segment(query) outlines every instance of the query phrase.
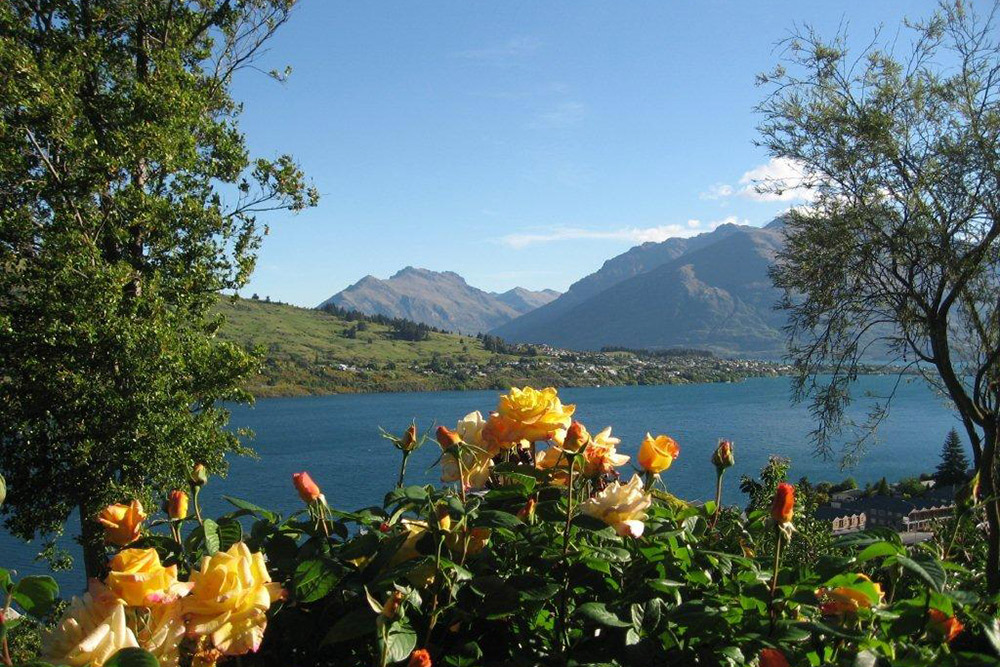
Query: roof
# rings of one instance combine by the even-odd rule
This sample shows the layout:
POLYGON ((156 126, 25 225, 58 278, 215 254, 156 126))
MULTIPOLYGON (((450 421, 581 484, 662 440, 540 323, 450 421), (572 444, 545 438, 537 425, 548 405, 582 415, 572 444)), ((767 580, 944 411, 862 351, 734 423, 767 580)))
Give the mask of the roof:
POLYGON ((815 517, 822 520, 833 520, 838 518, 856 516, 864 513, 854 508, 822 506, 815 511, 815 517))

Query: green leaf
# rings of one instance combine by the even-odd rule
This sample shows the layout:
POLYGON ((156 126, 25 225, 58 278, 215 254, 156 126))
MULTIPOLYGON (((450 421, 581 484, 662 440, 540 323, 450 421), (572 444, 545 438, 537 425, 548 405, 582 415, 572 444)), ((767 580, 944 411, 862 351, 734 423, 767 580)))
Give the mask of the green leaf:
POLYGON ((273 523, 277 523, 281 517, 278 514, 272 511, 264 509, 248 501, 239 498, 223 495, 222 498, 231 504, 240 509, 246 510, 261 518, 265 519, 273 523))
POLYGON ((206 553, 211 556, 216 554, 220 550, 221 544, 221 538, 219 526, 213 519, 204 519, 202 527, 204 535, 206 553))
POLYGON ((242 525, 236 519, 221 519, 218 523, 218 528, 220 539, 220 550, 226 550, 243 539, 243 532, 242 525))
POLYGON ((338 619, 330 629, 322 641, 324 645, 346 641, 375 632, 376 626, 376 616, 370 611, 367 606, 357 608, 338 619))
POLYGON ((944 585, 946 578, 945 572, 938 562, 931 557, 919 556, 913 559, 903 555, 898 555, 895 560, 905 568, 909 570, 930 585, 935 592, 940 592, 944 585))
POLYGON ((856 560, 859 562, 865 562, 875 558, 900 554, 905 551, 901 546, 885 541, 880 541, 871 544, 866 547, 857 555, 856 560))
POLYGON ((401 662, 407 659, 416 647, 417 639, 417 634, 413 629, 404 619, 393 624, 389 627, 385 641, 386 662, 391 663, 401 662))
POLYGON ((132 648, 123 648, 113 655, 109 660, 104 663, 104 667, 159 667, 159 663, 153 654, 143 649, 131 647, 132 648))
POLYGON ((302 562, 296 567, 293 582, 296 598, 303 603, 309 603, 323 598, 336 586, 340 577, 333 563, 326 559, 314 558, 302 562))
POLYGON ((573 614, 578 615, 604 626, 625 628, 632 626, 632 623, 623 621, 617 617, 614 613, 607 609, 604 603, 596 602, 588 602, 576 608, 573 614))
POLYGON ((479 514, 474 523, 475 526, 489 527, 494 528, 509 528, 513 529, 524 525, 522 521, 514 515, 504 512, 493 510, 482 510, 479 514))
POLYGON ((27 576, 18 581, 14 587, 13 598, 17 603, 27 614, 37 617, 42 617, 50 611, 58 596, 59 589, 57 584, 51 576, 27 576))

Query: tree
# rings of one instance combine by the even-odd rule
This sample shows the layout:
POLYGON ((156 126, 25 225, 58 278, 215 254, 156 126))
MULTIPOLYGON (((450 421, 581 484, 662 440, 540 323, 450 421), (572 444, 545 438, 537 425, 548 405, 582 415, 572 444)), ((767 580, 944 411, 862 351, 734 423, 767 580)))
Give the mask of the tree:
MULTIPOLYGON (((819 423, 814 435, 818 453, 830 456, 832 438, 840 432, 852 385, 869 351, 917 372, 952 402, 971 444, 976 467, 981 473, 990 535, 987 574, 989 590, 1000 593, 1000 507, 996 500, 996 451, 1000 421, 1000 304, 997 291, 1000 256, 1000 51, 993 10, 985 20, 961 4, 945 5, 927 22, 906 23, 914 40, 903 58, 878 45, 879 35, 859 54, 849 54, 846 33, 827 41, 805 28, 788 41, 785 62, 760 80, 773 89, 760 105, 762 142, 771 154, 801 174, 798 184, 814 195, 807 206, 791 211, 786 222, 787 243, 771 274, 785 294, 781 305, 789 314, 788 347, 796 368, 795 398, 811 400, 819 423)), ((878 403, 867 425, 875 428, 891 406, 891 394, 878 403)), ((861 454, 869 438, 862 436, 842 453, 849 460, 861 454)), ((787 180, 761 183, 762 190, 777 191, 794 185, 787 180)))
POLYGON ((946 437, 941 454, 941 463, 937 466, 935 478, 938 485, 949 485, 960 484, 966 481, 969 468, 969 464, 958 431, 952 428, 946 437))
POLYGON ((890 487, 887 481, 886 477, 883 476, 877 484, 875 488, 874 495, 882 496, 886 496, 890 495, 891 491, 890 487))
POLYGON ((11 488, 3 510, 8 528, 21 537, 58 533, 74 508, 81 513, 86 572, 93 577, 103 565, 98 525, 91 519, 103 504, 138 497, 152 504, 152 490, 180 485, 196 460, 221 473, 226 453, 244 450, 236 436, 224 428, 229 418, 221 401, 250 400, 241 383, 260 365, 257 356, 215 337, 222 322, 211 312, 222 291, 243 287, 252 270, 262 233, 255 217, 262 211, 313 206, 318 198, 290 157, 251 160, 237 124, 240 107, 228 94, 234 73, 253 63, 263 44, 289 16, 292 0, 207 0, 186 3, 167 0, 17 0, 0 5, 0 122, 0 429, 0 468, 11 488))

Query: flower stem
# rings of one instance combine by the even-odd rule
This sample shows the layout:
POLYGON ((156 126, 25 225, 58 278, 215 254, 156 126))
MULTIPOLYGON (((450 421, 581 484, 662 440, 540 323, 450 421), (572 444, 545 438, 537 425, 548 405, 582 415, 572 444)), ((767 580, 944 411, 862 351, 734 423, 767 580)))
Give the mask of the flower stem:
POLYGON ((780 563, 781 552, 783 539, 781 526, 776 524, 776 541, 775 550, 774 567, 770 590, 769 605, 770 627, 770 632, 773 633, 775 625, 776 617, 774 606, 780 563))
POLYGON ((715 501, 716 506, 712 521, 710 526, 710 530, 714 528, 721 513, 722 482, 724 471, 723 469, 719 469, 717 473, 717 477, 715 501))
POLYGON ((192 500, 197 520, 202 527, 204 526, 199 500, 200 489, 201 487, 196 485, 192 485, 192 500))
POLYGON ((410 453, 410 451, 404 450, 402 456, 402 460, 400 468, 399 476, 397 484, 397 488, 402 488, 404 484, 404 480, 407 463, 410 453))
POLYGON ((573 507, 574 477, 576 455, 569 455, 569 463, 567 511, 564 533, 562 559, 566 569, 564 577, 557 627, 558 631, 561 653, 565 653, 568 642, 568 635, 566 619, 570 580, 570 570, 567 558, 568 554, 573 507))

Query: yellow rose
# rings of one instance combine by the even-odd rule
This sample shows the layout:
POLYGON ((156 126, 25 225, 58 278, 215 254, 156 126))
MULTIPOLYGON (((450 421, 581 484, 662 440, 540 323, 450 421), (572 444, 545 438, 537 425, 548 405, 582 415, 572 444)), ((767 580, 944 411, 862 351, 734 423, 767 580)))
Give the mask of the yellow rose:
POLYGON ((553 439, 560 433, 564 434, 571 424, 575 406, 562 404, 554 388, 546 388, 540 391, 530 387, 526 387, 522 389, 512 388, 508 394, 501 396, 498 411, 499 416, 508 421, 510 426, 509 439, 513 442, 524 440, 532 442, 553 439))
POLYGON ((257 650, 262 640, 267 620, 266 613, 272 603, 282 597, 284 593, 280 584, 271 582, 262 554, 251 552, 244 542, 238 542, 229 549, 203 559, 199 569, 191 574, 192 589, 189 596, 183 599, 182 606, 189 636, 204 636, 210 639, 212 646, 224 655, 239 655, 257 650))
POLYGON ((651 473, 657 474, 669 468, 675 458, 679 455, 680 449, 676 442, 668 436, 660 435, 654 438, 648 432, 639 449, 638 458, 640 466, 651 473))
POLYGON ((142 523, 147 516, 139 500, 132 500, 129 505, 113 504, 108 506, 97 516, 97 521, 105 527, 105 542, 118 546, 125 546, 138 539, 141 533, 142 523))
POLYGON ((580 510, 585 514, 600 519, 614 528, 619 535, 637 537, 641 536, 644 530, 644 521, 647 517, 645 510, 651 506, 652 502, 651 496, 644 492, 642 480, 636 474, 628 484, 622 485, 618 480, 609 485, 605 489, 583 503, 580 510))
POLYGON ((482 527, 474 527, 461 532, 457 532, 451 533, 446 537, 445 544, 454 554, 461 556, 464 548, 466 556, 474 556, 480 553, 485 547, 491 537, 492 531, 490 528, 482 527), (466 538, 469 540, 466 544, 466 538))
POLYGON ((588 477, 594 477, 613 472, 613 468, 627 464, 631 457, 616 453, 616 445, 620 443, 620 439, 611 436, 611 427, 607 427, 594 437, 584 451, 584 463, 583 474, 588 477))
POLYGON ((100 667, 120 649, 140 646, 134 633, 127 625, 126 608, 122 601, 105 593, 102 585, 97 584, 81 598, 75 597, 56 627, 43 636, 41 658, 49 663, 74 667, 89 665, 100 667))
POLYGON ((110 591, 130 606, 148 606, 168 602, 186 592, 188 586, 177 581, 177 565, 164 567, 155 549, 126 549, 118 553, 109 563, 110 570, 106 582, 110 591))

